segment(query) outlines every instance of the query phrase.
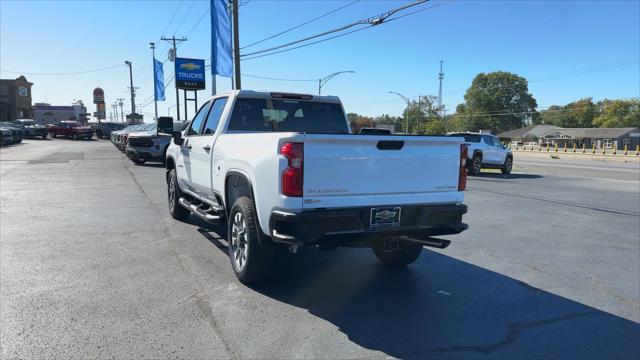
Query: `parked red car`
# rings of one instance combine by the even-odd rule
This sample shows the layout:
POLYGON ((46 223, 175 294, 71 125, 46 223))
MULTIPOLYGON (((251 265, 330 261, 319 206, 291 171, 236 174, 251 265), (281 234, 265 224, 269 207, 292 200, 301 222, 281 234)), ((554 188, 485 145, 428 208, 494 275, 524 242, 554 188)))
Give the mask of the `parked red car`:
POLYGON ((93 130, 89 127, 85 126, 80 123, 76 121, 62 121, 56 124, 52 124, 48 125, 48 131, 53 139, 54 138, 59 135, 64 136, 68 138, 71 137, 76 140, 81 139, 91 139, 93 135, 93 130))

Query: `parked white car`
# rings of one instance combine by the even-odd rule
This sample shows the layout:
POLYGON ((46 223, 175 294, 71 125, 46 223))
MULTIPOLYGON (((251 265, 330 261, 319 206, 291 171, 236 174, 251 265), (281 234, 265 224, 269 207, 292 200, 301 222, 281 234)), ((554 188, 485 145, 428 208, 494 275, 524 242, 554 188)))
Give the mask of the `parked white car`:
MULTIPOLYGON (((342 104, 337 97, 240 90, 216 95, 204 104, 184 132, 175 132, 166 159, 169 211, 174 218, 183 220, 193 214, 208 222, 228 222, 230 263, 240 281, 247 283, 261 279, 268 274, 277 247, 286 247, 293 253, 302 245, 311 245, 328 250, 344 245, 371 248, 382 263, 390 265, 406 265, 418 259, 424 245, 445 248, 450 242, 430 236, 459 233, 468 228, 461 220, 468 207, 463 204, 466 181, 466 148, 461 137, 370 135, 351 134, 342 104)), ((171 122, 159 121, 158 128, 171 133, 171 122)))
POLYGON ((495 169, 500 169, 503 174, 510 174, 513 166, 513 155, 511 149, 501 143, 499 139, 495 136, 487 134, 471 133, 455 133, 448 136, 463 137, 466 145, 468 146, 468 157, 467 162, 469 174, 474 175, 480 173, 482 168, 495 169))

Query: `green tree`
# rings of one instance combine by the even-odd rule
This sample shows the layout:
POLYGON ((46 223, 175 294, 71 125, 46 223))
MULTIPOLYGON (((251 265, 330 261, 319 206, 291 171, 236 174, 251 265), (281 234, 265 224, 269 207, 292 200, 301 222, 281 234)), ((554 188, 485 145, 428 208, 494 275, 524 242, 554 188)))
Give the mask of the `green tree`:
POLYGON ((628 100, 609 100, 605 99, 597 104, 601 111, 601 112, 593 121, 593 126, 604 127, 640 127, 640 100, 636 99, 628 100))
POLYGON ((488 129, 496 132, 500 132, 521 127, 533 119, 536 112, 537 102, 528 91, 528 83, 525 78, 509 72, 498 71, 486 74, 481 72, 474 78, 464 97, 465 103, 458 106, 456 114, 465 119, 467 129, 473 131, 488 129))
POLYGON ((549 124, 561 127, 572 128, 585 128, 592 127, 593 119, 598 115, 598 107, 593 103, 592 98, 585 98, 570 103, 563 106, 552 105, 547 110, 541 111, 541 119, 543 124, 549 124))
MULTIPOLYGON (((403 119, 407 119, 410 133, 419 134, 423 134, 429 126, 430 122, 440 119, 437 107, 437 97, 432 95, 424 95, 419 97, 419 100, 414 100, 410 101, 409 105, 403 112, 403 119)), ((404 132, 404 123, 401 128, 404 132)))

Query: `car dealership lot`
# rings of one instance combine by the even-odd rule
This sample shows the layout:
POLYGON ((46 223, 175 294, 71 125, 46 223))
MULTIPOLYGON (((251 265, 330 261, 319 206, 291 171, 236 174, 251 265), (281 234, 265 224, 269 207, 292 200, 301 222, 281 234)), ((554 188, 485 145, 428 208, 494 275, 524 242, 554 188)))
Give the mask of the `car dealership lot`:
POLYGON ((187 358, 369 358, 373 357, 498 358, 601 358, 606 357, 637 358, 640 354, 640 234, 640 171, 638 162, 609 162, 514 155, 514 174, 505 177, 495 172, 470 178, 466 200, 470 211, 464 218, 471 228, 460 235, 448 237, 453 244, 445 250, 426 250, 416 263, 404 269, 389 270, 378 264, 370 249, 339 249, 331 253, 305 249, 283 264, 275 281, 250 289, 237 281, 228 262, 224 227, 207 225, 192 216, 189 224, 171 220, 167 208, 163 166, 157 165, 135 166, 107 141, 77 142, 57 139, 44 141, 25 140, 22 145, 0 149, 0 353, 2 358, 172 357, 187 358))

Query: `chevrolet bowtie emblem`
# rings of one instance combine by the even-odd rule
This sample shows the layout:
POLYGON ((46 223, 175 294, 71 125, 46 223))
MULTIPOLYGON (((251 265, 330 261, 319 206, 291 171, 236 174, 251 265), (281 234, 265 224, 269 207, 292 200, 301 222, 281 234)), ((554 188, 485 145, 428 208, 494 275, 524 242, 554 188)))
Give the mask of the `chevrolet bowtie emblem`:
POLYGON ((185 64, 180 64, 180 68, 182 69, 191 70, 197 70, 201 68, 201 66, 193 63, 183 63, 185 64))

